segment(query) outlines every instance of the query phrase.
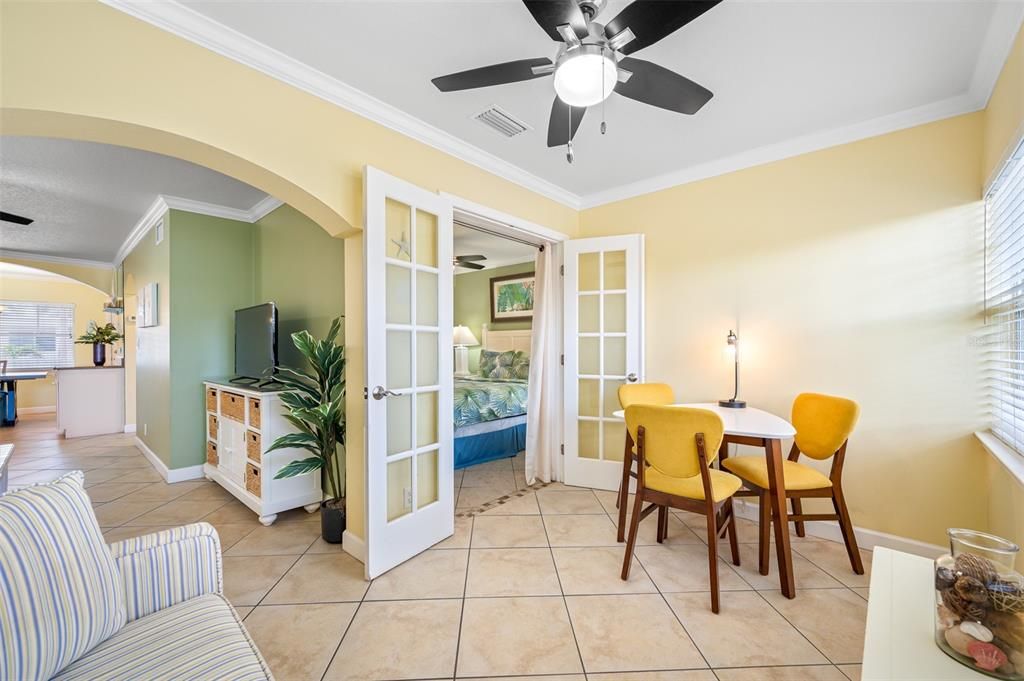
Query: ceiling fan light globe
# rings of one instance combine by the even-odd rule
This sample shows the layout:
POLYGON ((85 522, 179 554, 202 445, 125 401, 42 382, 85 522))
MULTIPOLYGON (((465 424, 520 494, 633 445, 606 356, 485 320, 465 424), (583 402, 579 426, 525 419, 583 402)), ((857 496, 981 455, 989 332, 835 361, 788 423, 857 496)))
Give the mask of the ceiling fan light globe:
POLYGON ((569 106, 578 107, 587 107, 595 105, 607 98, 613 90, 617 81, 617 68, 615 62, 606 51, 597 46, 584 45, 581 49, 569 52, 559 62, 554 73, 554 87, 559 99, 569 106))

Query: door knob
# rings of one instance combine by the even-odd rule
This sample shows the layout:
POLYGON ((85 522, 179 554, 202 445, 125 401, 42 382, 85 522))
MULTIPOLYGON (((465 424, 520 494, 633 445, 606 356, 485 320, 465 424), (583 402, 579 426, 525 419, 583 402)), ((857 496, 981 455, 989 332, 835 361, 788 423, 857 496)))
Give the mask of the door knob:
POLYGON ((634 383, 638 381, 638 377, 636 373, 630 372, 626 377, 627 382, 634 383))
POLYGON ((393 391, 385 388, 383 386, 377 385, 373 390, 371 394, 374 399, 379 400, 392 396, 398 396, 399 393, 393 391))

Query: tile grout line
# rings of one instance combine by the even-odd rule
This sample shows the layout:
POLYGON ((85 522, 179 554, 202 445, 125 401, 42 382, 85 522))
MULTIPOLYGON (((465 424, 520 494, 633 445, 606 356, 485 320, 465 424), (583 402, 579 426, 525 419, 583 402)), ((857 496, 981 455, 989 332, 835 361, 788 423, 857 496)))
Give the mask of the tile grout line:
POLYGON ((455 655, 452 673, 452 677, 453 681, 457 675, 459 653, 461 646, 461 635, 464 618, 467 597, 468 581, 472 548, 473 536, 473 530, 475 526, 475 518, 470 516, 471 525, 470 529, 469 542, 467 547, 466 566, 466 573, 464 581, 461 603, 459 623, 456 640, 455 655))
POLYGON ((557 563, 551 543, 539 497, 537 500, 538 508, 540 512, 541 524, 544 530, 547 546, 559 587, 565 613, 570 626, 570 629, 576 649, 582 672, 586 679, 587 668, 575 630, 575 626, 568 605, 557 563))

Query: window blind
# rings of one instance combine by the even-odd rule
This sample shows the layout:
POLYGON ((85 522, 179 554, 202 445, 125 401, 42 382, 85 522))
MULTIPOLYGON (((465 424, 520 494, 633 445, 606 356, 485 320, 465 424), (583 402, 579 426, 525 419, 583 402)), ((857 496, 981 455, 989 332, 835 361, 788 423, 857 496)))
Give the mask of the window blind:
POLYGON ((0 360, 8 361, 8 369, 36 369, 74 366, 74 304, 29 302, 0 300, 0 360))
POLYGON ((1019 453, 1024 453, 1024 143, 1022 143, 1002 168, 985 197, 985 287, 986 327, 984 353, 986 381, 993 433, 1019 453))

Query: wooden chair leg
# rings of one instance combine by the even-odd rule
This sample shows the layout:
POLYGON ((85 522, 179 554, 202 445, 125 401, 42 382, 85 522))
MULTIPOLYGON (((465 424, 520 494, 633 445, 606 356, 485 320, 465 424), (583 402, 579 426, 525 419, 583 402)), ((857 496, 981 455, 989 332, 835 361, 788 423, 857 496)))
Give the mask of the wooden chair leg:
MULTIPOLYGON (((802 504, 800 498, 790 498, 794 515, 798 515, 802 514, 802 504)), ((802 521, 796 521, 795 524, 796 533, 798 537, 805 537, 805 523, 802 521)))
POLYGON ((635 497, 634 505, 630 522, 630 528, 626 545, 623 566, 621 574, 621 578, 624 582, 628 580, 638 529, 643 502, 641 491, 638 487, 635 497))
POLYGON ((833 505, 836 513, 839 517, 839 524, 854 574, 863 575, 864 569, 852 524, 842 491, 841 486, 834 486, 832 492, 833 505))
POLYGON ((624 456, 622 476, 618 493, 616 505, 618 509, 617 541, 621 543, 625 541, 626 517, 626 507, 628 503, 628 493, 631 469, 633 464, 633 458, 631 452, 627 451, 624 456))
POLYGON ((711 611, 716 614, 720 611, 719 582, 717 547, 717 524, 712 506, 706 513, 707 524, 709 572, 711 595, 711 611))
POLYGON ((759 513, 759 571, 761 575, 768 575, 770 563, 771 527, 771 510, 767 490, 763 490, 758 493, 759 513))
POLYGON ((658 519, 657 542, 662 544, 667 537, 668 513, 667 506, 660 506, 658 510, 658 519))
POLYGON ((727 529, 733 565, 740 566, 740 558, 738 548, 738 540, 735 522, 735 516, 733 504, 733 499, 730 498, 726 501, 725 508, 727 515, 726 522, 729 524, 727 529))

